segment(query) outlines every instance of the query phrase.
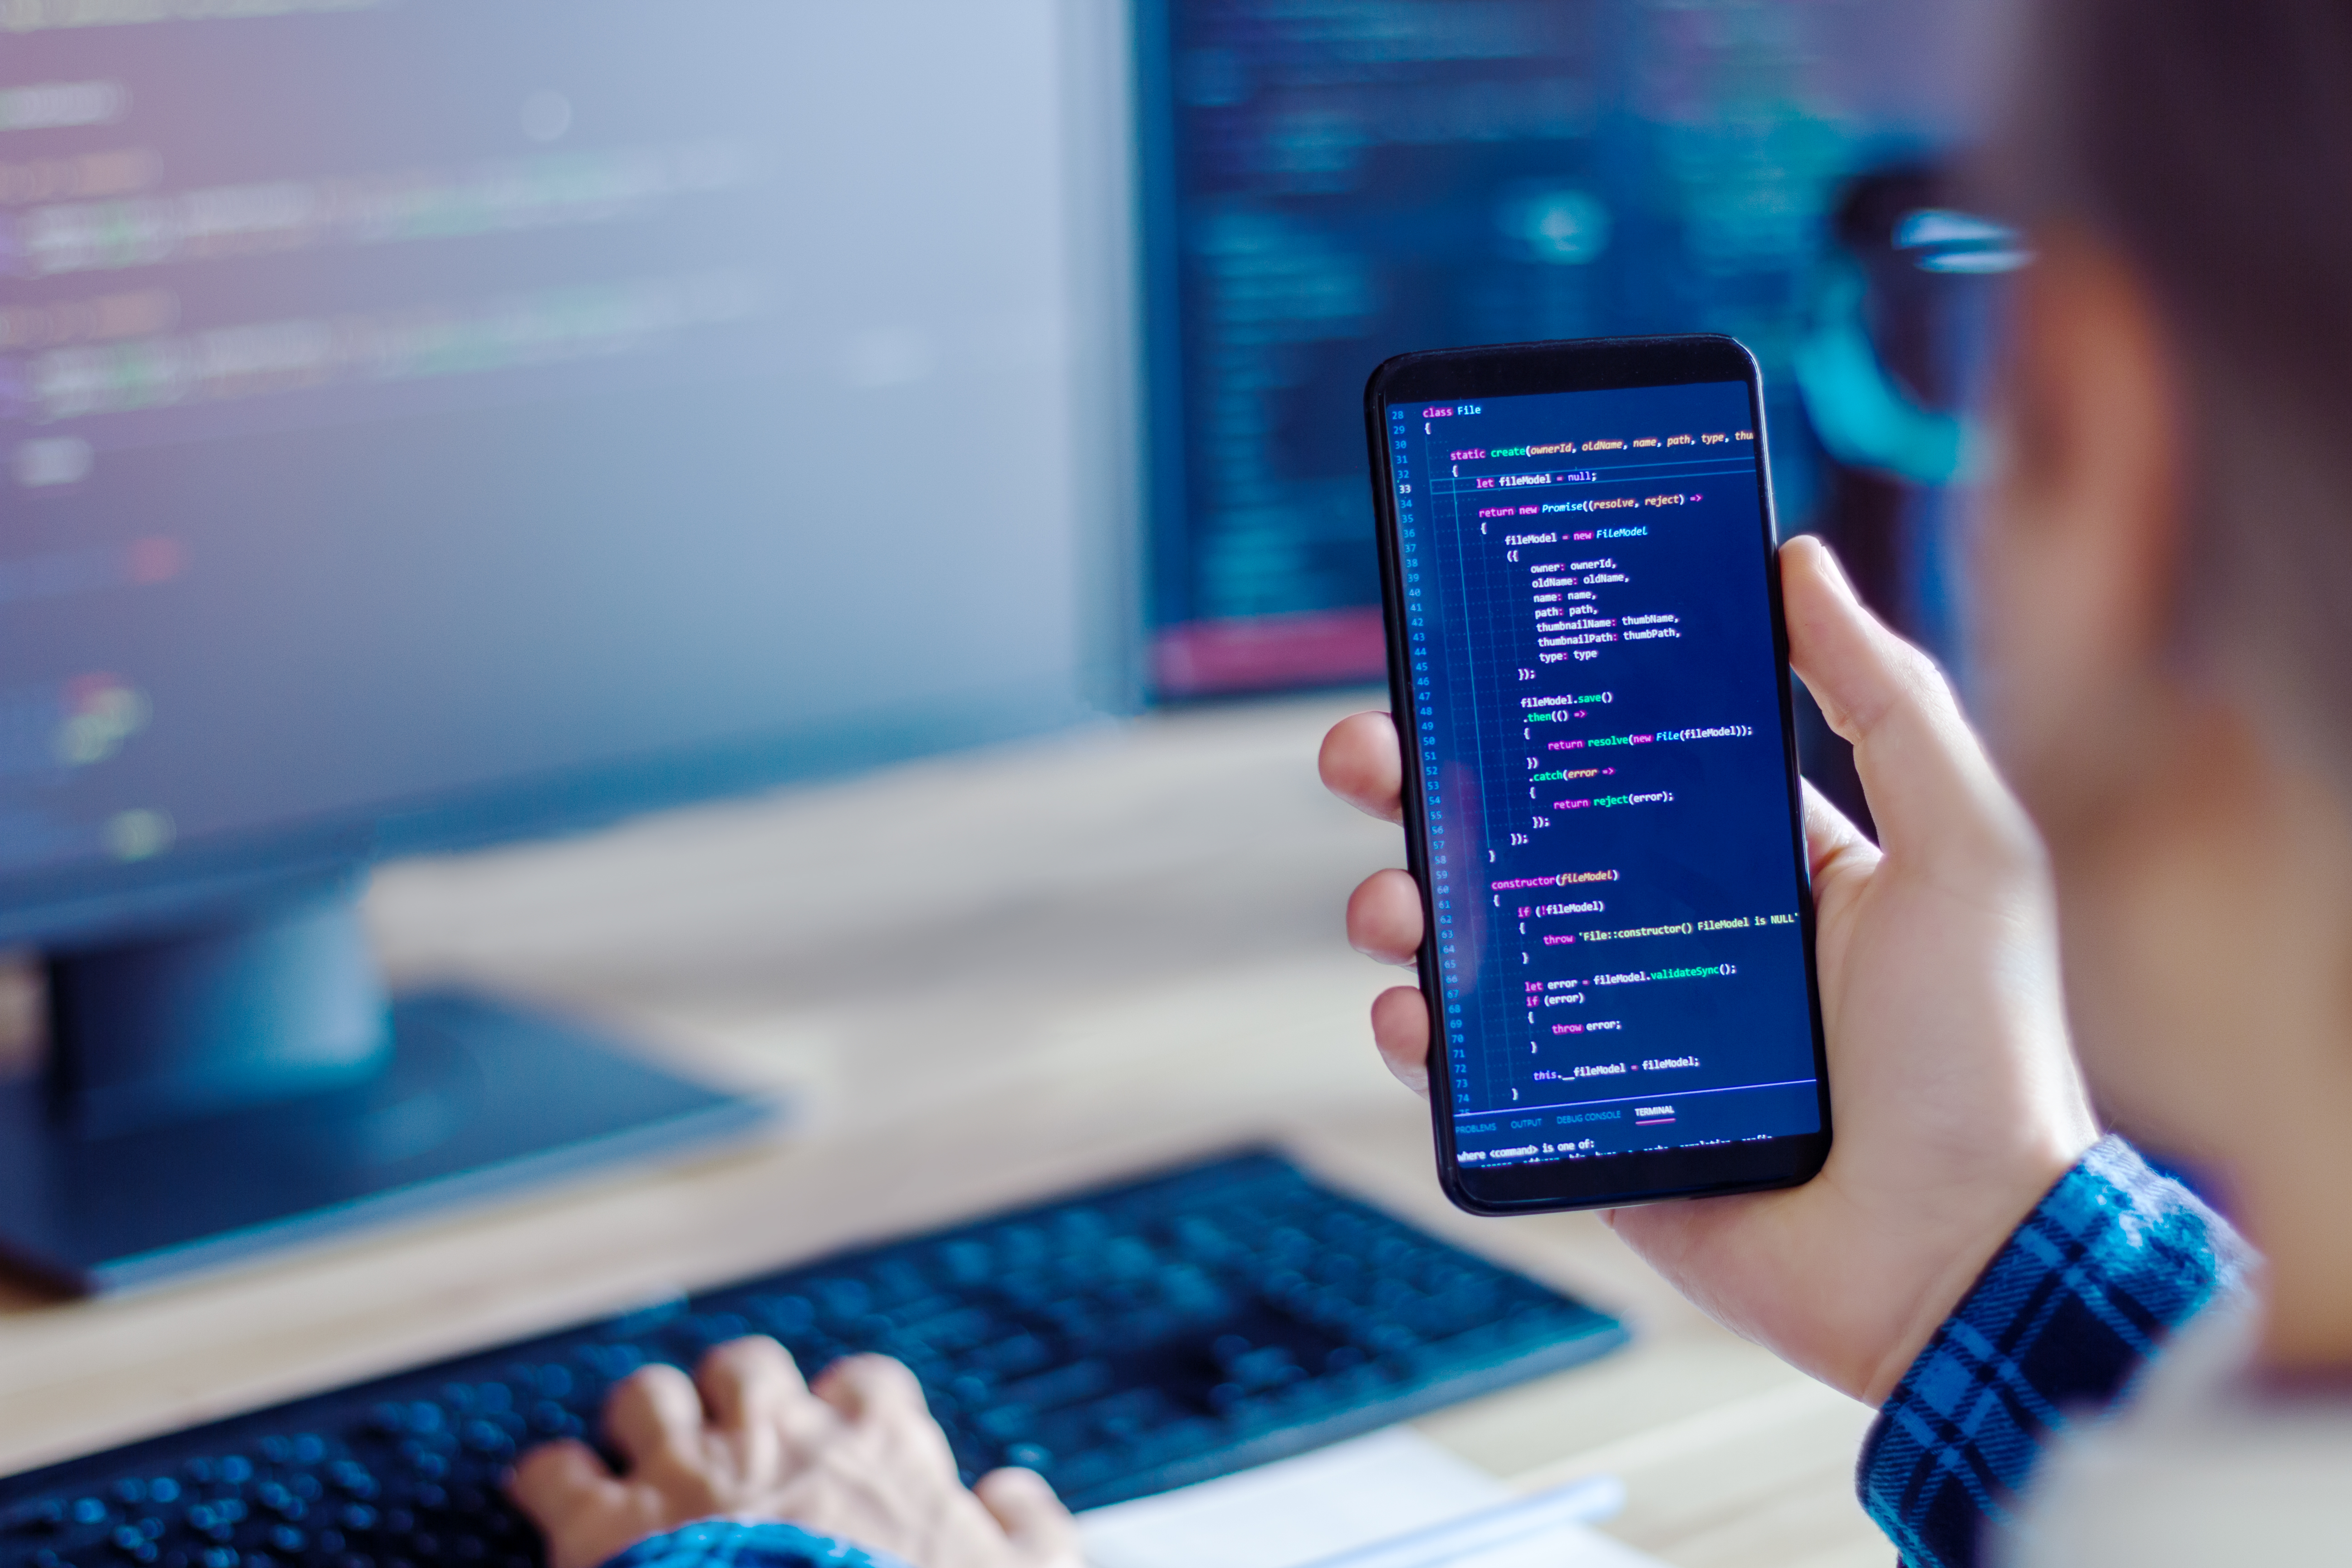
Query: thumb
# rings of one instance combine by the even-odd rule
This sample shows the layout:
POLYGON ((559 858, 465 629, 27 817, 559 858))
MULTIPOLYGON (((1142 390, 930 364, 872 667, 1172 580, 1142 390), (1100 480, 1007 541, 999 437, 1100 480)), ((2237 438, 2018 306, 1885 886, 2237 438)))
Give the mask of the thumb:
POLYGON ((1080 1568, 1083 1559, 1076 1521, 1045 1479, 1034 1470, 1003 1468, 981 1478, 972 1490, 1013 1542, 1023 1568, 1080 1568))
POLYGON ((1895 634, 1864 605, 1827 547, 1801 535, 1781 547, 1780 565, 1792 666, 1815 698, 1831 727, 1854 746, 1855 763, 1884 848, 1892 859, 1921 868, 1977 868, 2032 844, 2031 832, 1960 711, 1950 686, 1930 658, 1895 634))

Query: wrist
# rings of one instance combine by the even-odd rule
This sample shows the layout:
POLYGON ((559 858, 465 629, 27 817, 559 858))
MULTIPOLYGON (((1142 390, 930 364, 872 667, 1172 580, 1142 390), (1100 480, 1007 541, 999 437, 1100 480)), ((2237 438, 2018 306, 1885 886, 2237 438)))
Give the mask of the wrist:
POLYGON ((2079 1139, 2053 1143, 2009 1164, 2000 1184, 1984 1184, 1968 1218, 1920 1227, 1923 1234, 1938 1238, 1936 1259, 1926 1267, 1926 1279, 1904 1324, 1853 1394, 1874 1407, 1883 1406, 1938 1332, 1956 1315, 1986 1272, 2042 1203, 2095 1145, 2096 1136, 2086 1131, 2079 1139), (1952 1245, 1955 1236, 1973 1238, 1964 1245, 1952 1245))
POLYGON ((2041 1457, 2057 1430, 2115 1407, 2168 1335, 2218 1299, 2243 1291, 2254 1259, 2240 1237, 2186 1190, 2153 1171, 2119 1138, 2095 1143, 2035 1205, 1898 1382, 1863 1446, 1856 1479, 1865 1509, 1895 1542, 1905 1562, 1928 1568, 1975 1562, 1982 1529, 2032 1484, 2041 1457))

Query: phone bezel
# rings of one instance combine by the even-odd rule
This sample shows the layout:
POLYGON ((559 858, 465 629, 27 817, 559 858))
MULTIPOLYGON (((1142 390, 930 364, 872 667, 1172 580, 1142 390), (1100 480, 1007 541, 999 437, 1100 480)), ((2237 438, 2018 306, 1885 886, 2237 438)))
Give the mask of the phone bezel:
POLYGON ((1805 839, 1786 625, 1777 566, 1778 533, 1771 488, 1760 369, 1745 346, 1727 336, 1705 334, 1549 342, 1407 353, 1383 362, 1367 380, 1365 409, 1378 533, 1392 712, 1410 715, 1412 704, 1397 510, 1384 405, 1391 401, 1444 401, 1733 381, 1746 384, 1755 434, 1764 583, 1771 623, 1784 745, 1792 858, 1801 890, 1800 915, 1821 1118, 1818 1133, 1494 1168, 1465 1168, 1456 1161, 1447 1053, 1443 1050, 1433 900, 1428 876, 1427 825, 1417 726, 1399 722, 1408 861, 1422 898, 1425 937, 1417 960, 1422 990, 1431 1007, 1430 1095, 1438 1176, 1450 1201, 1473 1214, 1496 1215, 1612 1206, 1792 1186, 1811 1179, 1823 1165, 1832 1141, 1831 1095, 1815 959, 1815 925, 1805 839))

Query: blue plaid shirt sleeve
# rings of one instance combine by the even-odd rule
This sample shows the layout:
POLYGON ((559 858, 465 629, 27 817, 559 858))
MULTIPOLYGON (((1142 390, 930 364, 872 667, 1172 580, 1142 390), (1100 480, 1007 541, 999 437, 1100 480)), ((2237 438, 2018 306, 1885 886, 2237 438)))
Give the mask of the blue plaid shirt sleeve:
POLYGON ((1975 1568, 1988 1527, 2008 1521, 2008 1500, 2021 1492, 2046 1442, 2068 1422, 2115 1404, 2166 1336, 2217 1299, 2245 1288, 2255 1257, 2232 1229, 2182 1185, 2154 1172, 2121 1138, 2108 1137, 2094 1147, 2048 1194, 1992 1261, 1898 1384, 1864 1443, 1856 1476, 1864 1507, 1897 1545, 1908 1568, 1975 1568))
POLYGON ((696 1522, 639 1542, 609 1560, 604 1568, 906 1568, 899 1559, 814 1534, 788 1523, 715 1520, 696 1522))

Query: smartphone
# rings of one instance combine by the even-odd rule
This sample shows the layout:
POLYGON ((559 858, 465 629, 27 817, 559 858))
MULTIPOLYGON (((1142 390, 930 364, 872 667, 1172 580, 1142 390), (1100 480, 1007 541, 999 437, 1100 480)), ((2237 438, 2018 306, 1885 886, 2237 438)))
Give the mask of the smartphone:
POLYGON ((1818 1173, 1831 1146, 1831 1104, 1813 958, 1813 924, 1759 368, 1747 349, 1727 336, 1678 336, 1549 342, 1403 354, 1378 367, 1366 393, 1394 716, 1402 747, 1407 846, 1426 921, 1418 973, 1432 1015, 1431 1092, 1440 1180, 1454 1204, 1480 1215, 1598 1206, 1793 1185, 1818 1173))

